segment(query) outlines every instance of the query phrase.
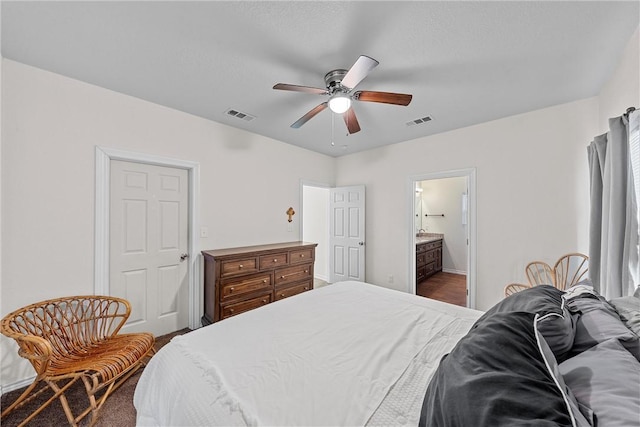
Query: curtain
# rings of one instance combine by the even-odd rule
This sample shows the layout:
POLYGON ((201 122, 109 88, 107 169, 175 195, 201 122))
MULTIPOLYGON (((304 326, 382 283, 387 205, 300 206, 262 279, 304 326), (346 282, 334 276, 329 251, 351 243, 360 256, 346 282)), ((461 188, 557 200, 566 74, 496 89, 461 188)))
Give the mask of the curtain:
POLYGON ((609 132, 594 138, 588 147, 588 154, 590 173, 590 191, 589 270, 589 275, 596 290, 607 299, 634 294, 637 282, 638 256, 638 214, 629 149, 629 119, 627 115, 609 119, 609 132))

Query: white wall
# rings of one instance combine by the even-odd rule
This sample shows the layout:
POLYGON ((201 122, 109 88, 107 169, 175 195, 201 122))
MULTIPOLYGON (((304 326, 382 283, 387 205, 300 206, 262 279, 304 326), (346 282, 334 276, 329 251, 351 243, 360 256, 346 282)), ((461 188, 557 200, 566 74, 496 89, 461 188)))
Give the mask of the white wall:
POLYGON ((303 190, 303 240, 318 243, 316 250, 316 259, 314 265, 314 276, 328 282, 329 274, 328 260, 329 246, 329 188, 304 185, 303 190))
POLYGON ((462 177, 434 179, 421 182, 422 191, 422 226, 427 232, 444 234, 442 266, 444 271, 460 274, 467 274, 467 247, 466 243, 467 227, 462 220, 462 196, 467 190, 467 177, 462 177), (424 216, 424 214, 436 215, 443 214, 446 216, 424 216))
POLYGON ((635 32, 627 44, 620 61, 617 65, 611 77, 603 87, 599 95, 599 124, 598 135, 608 131, 608 119, 622 115, 628 107, 634 107, 640 109, 640 74, 639 69, 640 65, 640 27, 635 32))
MULTIPOLYGON (((4 59, 2 73, 2 118, 5 125, 2 129, 2 243, 3 247, 0 316, 31 302, 64 295, 93 294, 94 246, 94 151, 96 145, 191 161, 200 162, 200 222, 209 228, 209 238, 199 240, 200 249, 206 249, 300 240, 299 215, 295 216, 289 233, 286 211, 289 206, 300 211, 300 180, 333 183, 335 162, 333 158, 51 73, 4 59)), ((2 336, 2 385, 33 375, 27 363, 17 363, 14 350, 7 351, 7 339, 2 336)))
POLYGON ((367 279, 371 282, 405 291, 409 289, 408 242, 412 230, 406 189, 409 176, 460 169, 476 168, 477 177, 477 309, 487 309, 503 297, 503 287, 510 282, 524 280, 524 267, 532 259, 554 260, 560 255, 570 251, 587 251, 586 231, 588 224, 588 171, 585 146, 595 134, 597 119, 597 98, 590 98, 403 143, 337 158, 336 185, 366 184, 367 190, 367 279), (393 285, 387 284, 386 279, 390 274, 397 278, 393 285))

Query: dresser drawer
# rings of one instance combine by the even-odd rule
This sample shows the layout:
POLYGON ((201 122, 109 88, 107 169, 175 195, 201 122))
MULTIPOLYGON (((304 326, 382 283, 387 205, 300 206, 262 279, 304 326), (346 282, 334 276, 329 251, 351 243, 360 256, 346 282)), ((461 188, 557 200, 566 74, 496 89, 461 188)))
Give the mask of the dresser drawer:
POLYGON ((264 270, 271 269, 282 266, 288 265, 288 252, 283 252, 281 253, 277 253, 261 256, 259 258, 259 262, 260 270, 264 270))
POLYGON ((289 262, 291 265, 301 263, 308 262, 314 259, 314 253, 313 249, 304 249, 306 250, 292 251, 290 253, 290 257, 289 262))
POLYGON ((420 283, 422 280, 426 278, 426 267, 424 266, 422 266, 417 268, 416 279, 416 283, 420 283))
POLYGON ((436 240, 438 241, 431 242, 424 244, 425 248, 425 250, 433 249, 442 247, 442 240, 436 240))
POLYGON ((313 284, 312 280, 308 280, 293 286, 279 289, 276 291, 275 300, 279 300, 313 289, 313 284))
POLYGON ((427 263, 428 263, 436 260, 437 254, 438 251, 434 250, 429 250, 431 251, 427 251, 424 255, 426 264, 427 263))
POLYGON ((257 258, 253 257, 254 258, 249 258, 237 260, 233 260, 225 261, 221 262, 221 271, 220 277, 225 277, 242 274, 257 272, 258 270, 257 258))
POLYGON ((416 253, 419 253, 427 251, 426 244, 417 244, 416 247, 416 253))
POLYGON ((420 253, 416 255, 416 266, 418 267, 423 266, 426 262, 426 260, 425 253, 420 253))
POLYGON ((312 264, 301 264, 294 266, 288 267, 275 270, 275 276, 274 278, 276 286, 282 285, 300 280, 307 278, 312 278, 312 264))
POLYGON ((240 302, 229 304, 221 305, 221 319, 227 318, 262 306, 267 304, 272 301, 272 295, 273 294, 269 293, 264 295, 244 300, 240 302))
POLYGON ((427 276, 435 272, 436 270, 436 264, 435 262, 431 262, 425 266, 425 276, 427 276))
POLYGON ((261 290, 272 289, 271 274, 263 274, 265 273, 248 276, 244 276, 234 279, 222 281, 220 299, 225 300, 237 296, 261 290))

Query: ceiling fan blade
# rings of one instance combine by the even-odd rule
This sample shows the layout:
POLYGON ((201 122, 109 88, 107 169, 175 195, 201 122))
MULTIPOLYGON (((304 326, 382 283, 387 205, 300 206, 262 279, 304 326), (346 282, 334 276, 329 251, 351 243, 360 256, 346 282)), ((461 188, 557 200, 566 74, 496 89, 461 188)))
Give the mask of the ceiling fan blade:
POLYGON ((299 128, 316 115, 322 111, 327 108, 328 102, 323 102, 308 112, 294 123, 291 126, 291 128, 299 128))
POLYGON ((353 99, 361 101, 382 103, 406 106, 411 102, 412 98, 412 94, 405 94, 385 92, 371 91, 358 91, 353 94, 353 99))
POLYGON ((370 57, 363 55, 362 54, 349 70, 344 77, 341 82, 342 86, 352 89, 356 87, 370 72, 374 68, 380 63, 378 61, 370 57))
POLYGON ((350 134, 356 133, 360 131, 361 129, 355 114, 355 112, 351 106, 343 115, 343 118, 350 134))
POLYGON ((273 86, 273 89, 293 91, 309 93, 314 94, 323 95, 328 94, 328 90, 312 87, 304 86, 288 84, 281 83, 277 83, 277 84, 273 86))

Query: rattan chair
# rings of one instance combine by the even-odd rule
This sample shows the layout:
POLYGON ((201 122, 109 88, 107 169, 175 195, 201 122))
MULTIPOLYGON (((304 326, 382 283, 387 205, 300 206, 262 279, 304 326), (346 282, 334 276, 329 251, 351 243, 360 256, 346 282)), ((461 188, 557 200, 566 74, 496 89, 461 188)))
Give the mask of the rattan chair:
POLYGON ((564 290, 574 285, 587 277, 589 256, 579 253, 570 253, 559 258, 554 267, 555 286, 560 289, 564 290))
POLYGON ((19 355, 29 360, 36 372, 35 380, 14 403, 1 412, 2 417, 49 388, 53 391, 53 395, 25 419, 21 425, 26 424, 58 397, 71 426, 76 426, 87 414, 92 413, 91 425, 95 424, 100 409, 109 395, 149 360, 153 354, 154 336, 149 333, 117 334, 131 313, 131 306, 127 300, 106 296, 74 296, 43 301, 24 307, 5 316, 0 324, 0 332, 18 342, 19 355), (81 378, 91 405, 80 414, 74 417, 65 396, 65 391, 81 378), (40 382, 46 383, 38 391, 34 391, 40 382))
POLYGON ((553 267, 542 261, 534 261, 530 263, 525 267, 525 271, 529 284, 533 286, 546 284, 551 285, 561 290, 565 290, 587 277, 589 256, 579 253, 569 253, 560 257, 553 267))
POLYGON ((551 285, 555 286, 555 275, 553 269, 546 263, 542 261, 533 261, 528 264, 525 268, 525 272, 528 282, 531 286, 544 285, 551 285))
POLYGON ((531 288, 531 285, 522 284, 518 283, 512 283, 507 285, 506 285, 504 289, 504 293, 505 297, 507 297, 523 290, 531 288))

